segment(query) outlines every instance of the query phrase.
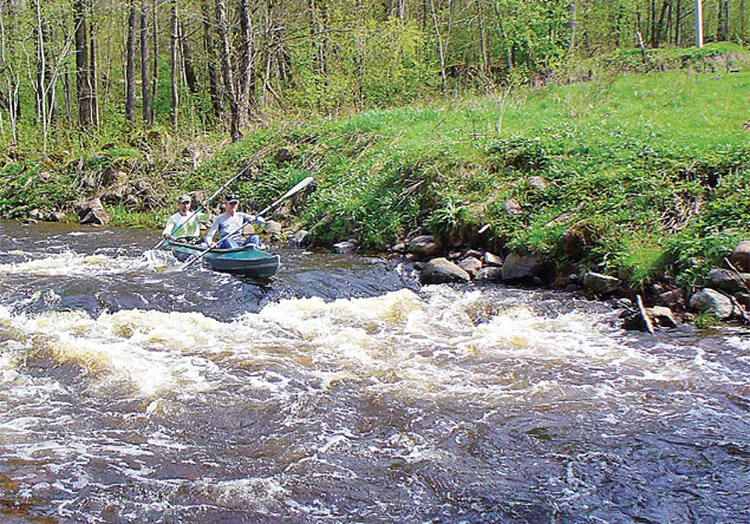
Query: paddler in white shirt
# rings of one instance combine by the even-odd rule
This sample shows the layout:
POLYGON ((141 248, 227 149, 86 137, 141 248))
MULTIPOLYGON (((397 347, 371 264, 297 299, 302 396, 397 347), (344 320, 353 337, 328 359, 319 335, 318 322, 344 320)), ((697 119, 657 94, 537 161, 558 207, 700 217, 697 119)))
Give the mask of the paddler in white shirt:
POLYGON ((244 225, 254 223, 264 223, 265 221, 260 215, 252 215, 237 211, 240 198, 238 194, 230 194, 226 196, 225 207, 225 212, 216 217, 211 227, 204 238, 204 244, 213 248, 228 249, 239 247, 243 245, 260 246, 261 242, 259 235, 251 234, 246 240, 242 235, 242 230, 244 225), (219 232, 219 241, 214 241, 213 239, 217 231, 219 232))

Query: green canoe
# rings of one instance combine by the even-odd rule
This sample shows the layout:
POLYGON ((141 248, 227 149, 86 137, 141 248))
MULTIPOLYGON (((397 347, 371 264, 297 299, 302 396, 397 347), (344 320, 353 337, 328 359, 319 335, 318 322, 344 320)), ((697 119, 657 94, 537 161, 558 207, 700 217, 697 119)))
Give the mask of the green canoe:
MULTIPOLYGON (((227 273, 255 278, 269 278, 276 274, 280 266, 280 259, 279 255, 269 253, 253 246, 243 246, 238 248, 228 249, 213 249, 202 256, 203 263, 213 270, 227 273)), ((194 255, 199 255, 205 251, 206 247, 170 240, 166 240, 159 249, 172 252, 177 259, 183 261, 194 255)))

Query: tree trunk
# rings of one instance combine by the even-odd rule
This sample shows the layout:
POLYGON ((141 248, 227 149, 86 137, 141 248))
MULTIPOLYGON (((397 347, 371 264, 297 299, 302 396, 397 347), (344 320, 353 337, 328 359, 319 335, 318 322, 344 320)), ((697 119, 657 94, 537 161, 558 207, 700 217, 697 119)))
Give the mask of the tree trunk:
POLYGON ((172 26, 171 49, 171 83, 172 105, 172 124, 174 132, 177 132, 179 109, 180 104, 178 87, 179 75, 179 56, 178 11, 177 0, 172 0, 172 26))
MULTIPOLYGON (((153 60, 152 79, 151 100, 156 100, 158 92, 159 66, 159 40, 158 36, 159 30, 158 19, 158 0, 153 0, 152 13, 152 18, 153 22, 152 26, 153 60)), ((152 118, 155 122, 155 111, 152 105, 152 118)))
POLYGON ((207 71, 209 83, 209 92, 214 116, 219 120, 223 118, 222 94, 219 74, 215 65, 217 56, 216 47, 213 37, 212 27, 210 22, 211 18, 207 3, 203 3, 202 9, 204 32, 204 42, 207 58, 207 71))
POLYGON ((154 126, 154 115, 152 105, 150 57, 148 22, 149 6, 145 0, 141 5, 140 22, 141 62, 141 73, 143 108, 142 106, 143 116, 143 120, 146 128, 149 129, 154 126))
POLYGON ((442 86, 444 92, 447 88, 447 77, 445 55, 442 36, 440 30, 438 16, 434 4, 434 0, 430 0, 430 5, 433 23, 437 41, 439 59, 441 72, 442 86))
POLYGON ((241 141, 243 137, 240 127, 240 109, 234 85, 234 80, 232 62, 232 56, 228 32, 228 25, 224 0, 216 0, 216 15, 217 25, 220 41, 220 45, 222 69, 222 74, 224 81, 224 89, 230 105, 230 135, 233 143, 241 141))
POLYGON ((484 2, 477 0, 476 2, 478 26, 479 30, 479 36, 481 64, 482 71, 486 75, 490 73, 490 60, 488 50, 488 35, 485 27, 484 6, 484 2))
POLYGON ((681 0, 676 0, 674 11, 674 44, 679 46, 681 42, 682 18, 682 9, 681 0))
POLYGON ((55 85, 54 74, 48 58, 48 50, 50 43, 50 28, 43 16, 40 2, 36 0, 33 3, 35 19, 34 31, 37 38, 37 75, 35 88, 36 96, 37 116, 42 126, 43 153, 46 153, 51 124, 54 118, 55 94, 55 85))
POLYGON ((68 125, 73 126, 72 101, 72 88, 70 80, 70 73, 63 73, 63 80, 65 99, 65 108, 68 125))
POLYGON ((651 45, 655 48, 657 48, 661 45, 662 36, 665 32, 665 20, 667 11, 671 3, 671 0, 664 0, 654 35, 654 40, 651 45))
POLYGON ((326 0, 308 0, 308 8, 311 40, 315 50, 312 72, 327 80, 328 74, 328 36, 327 31, 328 19, 328 9, 326 4, 326 0))
POLYGON ((496 23, 498 31, 501 35, 505 50, 505 58, 507 67, 509 72, 514 71, 514 61, 510 42, 504 26, 503 19, 501 15, 498 3, 494 2, 494 9, 496 17, 496 23))
POLYGON ((573 0, 569 7, 570 13, 569 28, 570 26, 570 35, 569 48, 572 52, 575 48, 576 42, 576 31, 578 23, 577 20, 577 0, 573 0))
POLYGON ((240 0, 240 25, 242 37, 242 43, 240 51, 240 87, 239 100, 241 115, 242 125, 246 125, 250 120, 254 105, 253 96, 255 89, 254 72, 255 68, 254 59, 255 48, 254 41, 254 30, 252 26, 250 10, 247 0, 240 0))
POLYGON ((126 50, 126 62, 125 66, 126 70, 125 81, 126 92, 125 95, 125 110, 126 120, 132 124, 135 124, 136 94, 136 66, 135 64, 137 51, 136 48, 136 26, 138 15, 134 0, 131 0, 129 7, 128 28, 126 50))
POLYGON ((88 10, 90 14, 89 35, 89 70, 90 72, 88 76, 89 88, 91 95, 90 102, 93 119, 93 126, 99 129, 100 121, 98 97, 97 53, 98 49, 96 37, 97 33, 97 27, 94 20, 92 5, 92 0, 88 0, 88 10))
POLYGON ((185 34, 184 23, 179 23, 179 35, 181 46, 183 68, 188 88, 191 94, 197 94, 199 87, 197 77, 194 66, 192 55, 192 50, 185 34))
POLYGON ((86 19, 86 6, 83 0, 76 0, 74 4, 75 35, 76 57, 77 90, 78 100, 78 117, 79 125, 84 128, 89 129, 94 126, 94 119, 91 100, 92 95, 91 90, 88 50, 88 33, 86 19))

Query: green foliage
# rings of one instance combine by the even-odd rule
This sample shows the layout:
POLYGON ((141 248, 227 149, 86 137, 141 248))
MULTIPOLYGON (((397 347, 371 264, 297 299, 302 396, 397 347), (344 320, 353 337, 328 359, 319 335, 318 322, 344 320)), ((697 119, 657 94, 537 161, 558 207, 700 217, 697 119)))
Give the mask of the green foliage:
POLYGON ((710 312, 701 312, 694 318, 693 324, 696 328, 701 329, 707 329, 719 326, 721 323, 720 319, 714 314, 710 312))

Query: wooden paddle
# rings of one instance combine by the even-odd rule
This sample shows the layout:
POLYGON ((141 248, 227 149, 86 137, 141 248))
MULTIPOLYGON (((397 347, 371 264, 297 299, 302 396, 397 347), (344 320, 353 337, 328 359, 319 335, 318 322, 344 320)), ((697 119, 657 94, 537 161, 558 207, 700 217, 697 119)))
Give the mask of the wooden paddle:
MULTIPOLYGON (((314 180, 313 177, 308 177, 297 184, 280 198, 256 214, 256 217, 261 216, 270 210, 274 208, 284 200, 295 194, 309 185, 314 180)), ((168 268, 164 272, 173 272, 182 271, 197 261, 201 259, 209 252, 216 248, 212 246, 199 253, 192 256, 182 263, 168 268)), ((240 227, 236 228, 217 241, 215 245, 221 244, 221 242, 235 234, 243 228, 246 224, 242 224, 240 227)))

